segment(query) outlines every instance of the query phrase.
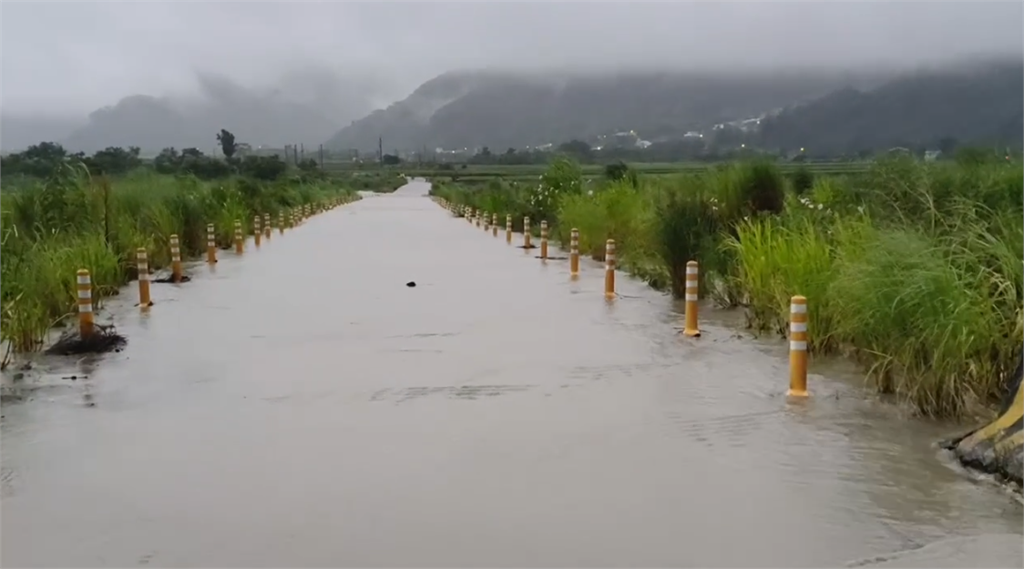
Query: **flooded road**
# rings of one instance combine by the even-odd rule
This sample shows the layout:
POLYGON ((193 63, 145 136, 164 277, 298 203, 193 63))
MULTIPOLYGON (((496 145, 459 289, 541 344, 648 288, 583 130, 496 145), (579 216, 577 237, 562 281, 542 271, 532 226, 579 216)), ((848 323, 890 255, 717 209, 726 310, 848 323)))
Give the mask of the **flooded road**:
POLYGON ((838 368, 811 378, 812 399, 788 404, 786 345, 740 337, 733 314, 704 310, 700 340, 682 338, 671 300, 630 279, 619 278, 619 300, 605 304, 599 267, 585 262, 581 280, 569 282, 566 262, 541 262, 422 198, 428 186, 415 182, 391 195, 373 196, 314 218, 239 258, 224 251, 214 273, 203 264, 192 267, 193 283, 152 286, 155 305, 147 316, 129 307, 136 291, 127 288, 116 321, 131 341, 124 353, 78 360, 47 360, 52 372, 28 400, 3 407, 2 565, 7 566, 323 566, 833 566, 968 534, 1022 534, 1021 505, 991 486, 974 482, 943 463, 931 444, 952 428, 904 419, 895 408, 869 400, 838 368))

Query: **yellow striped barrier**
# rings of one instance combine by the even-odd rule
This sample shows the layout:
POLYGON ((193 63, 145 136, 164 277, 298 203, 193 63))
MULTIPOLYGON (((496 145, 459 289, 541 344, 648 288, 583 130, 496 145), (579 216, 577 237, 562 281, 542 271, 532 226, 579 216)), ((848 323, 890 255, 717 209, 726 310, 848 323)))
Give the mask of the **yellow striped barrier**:
POLYGON ((570 246, 570 276, 573 278, 577 278, 579 274, 579 231, 576 227, 571 229, 570 246))
POLYGON ((150 278, 148 262, 148 255, 145 248, 138 248, 136 262, 138 275, 139 289, 139 306, 144 308, 152 305, 150 290, 150 278))
POLYGON ((242 254, 244 251, 244 241, 241 220, 235 220, 234 225, 234 236, 235 250, 236 254, 242 254))
POLYGON ((546 262, 548 257, 548 226, 547 221, 541 220, 540 238, 541 236, 540 257, 542 262, 546 262))
POLYGON ((685 320, 684 335, 691 337, 700 337, 698 310, 699 288, 699 264, 695 261, 689 261, 686 266, 685 273, 685 289, 684 293, 685 307, 685 320))
POLYGON ((615 240, 609 238, 606 242, 605 259, 605 283, 604 290, 606 299, 613 299, 615 296, 615 269, 616 265, 615 250, 616 252, 615 240))
POLYGON ((91 276, 89 271, 85 269, 81 269, 77 271, 76 285, 77 291, 77 303, 79 322, 79 334, 82 339, 86 339, 92 335, 95 331, 93 311, 91 276))
POLYGON ((790 387, 786 395, 796 397, 808 397, 807 382, 808 341, 807 328, 808 317, 807 310, 807 299, 803 296, 792 296, 790 308, 790 333, 789 337, 790 351, 790 387))
POLYGON ((172 264, 172 281, 175 283, 181 283, 183 274, 179 239, 178 234, 172 234, 170 237, 170 248, 172 264))
POLYGON ((212 264, 217 262, 216 247, 216 237, 214 224, 207 224, 207 262, 212 264))

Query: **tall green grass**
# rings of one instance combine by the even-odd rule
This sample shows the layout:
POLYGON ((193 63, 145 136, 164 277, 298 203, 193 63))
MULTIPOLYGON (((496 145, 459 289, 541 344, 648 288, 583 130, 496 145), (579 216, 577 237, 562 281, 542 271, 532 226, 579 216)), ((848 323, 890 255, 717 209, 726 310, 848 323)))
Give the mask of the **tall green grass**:
POLYGON ((192 177, 164 176, 141 170, 118 179, 90 178, 86 169, 70 165, 61 167, 50 179, 23 185, 0 196, 0 269, 2 273, 0 339, 16 351, 30 351, 40 348, 49 329, 73 312, 75 303, 75 272, 82 267, 91 271, 96 305, 119 288, 134 274, 134 251, 141 246, 149 251, 150 266, 158 269, 170 263, 169 235, 178 233, 183 256, 198 256, 206 247, 206 224, 215 223, 219 242, 227 246, 232 240, 235 220, 240 220, 248 233, 256 214, 270 213, 276 221, 279 211, 300 205, 316 203, 337 195, 352 197, 351 192, 332 181, 305 183, 296 178, 268 184, 239 178, 202 182, 192 177))

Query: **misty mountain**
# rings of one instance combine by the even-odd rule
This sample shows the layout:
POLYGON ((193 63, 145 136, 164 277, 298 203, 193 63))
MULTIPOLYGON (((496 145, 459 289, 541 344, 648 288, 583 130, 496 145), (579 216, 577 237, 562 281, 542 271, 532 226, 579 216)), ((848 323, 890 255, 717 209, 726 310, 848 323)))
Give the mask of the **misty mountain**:
POLYGON ((38 116, 25 116, 2 113, 0 117, 0 151, 17 151, 42 141, 54 141, 63 140, 73 132, 86 123, 85 117, 77 118, 38 116))
POLYGON ((405 99, 382 110, 378 110, 340 130, 326 144, 332 148, 376 149, 378 137, 382 137, 385 149, 454 148, 481 146, 500 148, 545 144, 619 131, 633 130, 647 139, 676 135, 725 121, 752 116, 824 94, 848 84, 868 86, 878 83, 879 77, 838 73, 792 72, 737 75, 689 72, 642 72, 596 75, 536 75, 490 72, 455 72, 443 74, 423 84, 405 99))
POLYGON ((93 152, 111 146, 138 146, 148 153, 154 153, 166 147, 196 147, 207 152, 216 147, 215 134, 223 127, 234 133, 240 142, 278 147, 291 143, 319 144, 344 124, 372 110, 376 84, 365 84, 355 80, 346 81, 311 70, 292 71, 281 83, 285 87, 263 90, 243 87, 222 76, 197 73, 200 90, 197 95, 185 97, 157 97, 146 95, 132 95, 123 98, 115 104, 92 112, 79 128, 65 132, 63 136, 49 136, 57 132, 20 133, 34 124, 18 126, 17 147, 7 141, 8 117, 4 117, 3 129, 4 147, 14 149, 43 140, 56 140, 72 151, 93 152))
POLYGON ((959 143, 1020 145, 1024 140, 1024 62, 1016 60, 989 62, 907 74, 871 90, 844 88, 806 104, 793 106, 761 122, 760 144, 767 147, 789 149, 806 147, 809 153, 826 155, 853 154, 863 150, 927 146, 938 148, 942 139, 953 139, 959 143))

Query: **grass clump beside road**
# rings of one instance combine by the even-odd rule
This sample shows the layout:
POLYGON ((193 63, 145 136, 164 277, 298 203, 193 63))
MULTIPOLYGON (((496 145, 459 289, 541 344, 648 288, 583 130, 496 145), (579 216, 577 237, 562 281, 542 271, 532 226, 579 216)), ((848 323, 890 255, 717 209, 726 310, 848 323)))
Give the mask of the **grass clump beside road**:
POLYGON ((0 334, 7 350, 30 351, 40 348, 50 329, 75 311, 75 274, 80 267, 90 270, 93 285, 94 303, 115 292, 133 276, 136 248, 148 249, 150 268, 157 269, 170 265, 169 236, 178 233, 183 257, 198 256, 206 249, 206 224, 215 223, 218 245, 229 246, 233 237, 235 219, 241 221, 247 234, 251 233, 254 215, 269 213, 276 225, 279 212, 299 205, 314 204, 333 197, 357 198, 345 187, 332 180, 284 177, 272 182, 236 176, 202 182, 191 175, 162 175, 143 168, 111 178, 92 176, 80 163, 70 160, 60 164, 47 179, 21 180, 15 189, 6 185, 0 203, 0 250, 2 277, 0 334))
POLYGON ((354 191, 371 191, 377 193, 392 193, 407 183, 406 176, 398 172, 387 170, 357 170, 336 175, 332 177, 354 191))
POLYGON ((997 401, 1021 353, 1024 284, 1024 168, 1019 161, 989 160, 929 164, 908 159, 888 159, 857 174, 784 176, 773 163, 733 164, 695 173, 608 180, 572 185, 568 180, 541 180, 531 185, 493 181, 484 189, 470 189, 448 182, 433 191, 453 202, 504 215, 511 212, 519 226, 524 215, 553 224, 552 235, 567 243, 570 228, 579 227, 581 252, 601 260, 606 238, 616 239, 620 266, 656 286, 681 295, 687 260, 701 262, 701 294, 725 306, 746 306, 750 326, 760 332, 786 334, 790 298, 797 293, 809 298, 811 351, 819 354, 844 353, 864 363, 870 383, 880 392, 895 394, 929 416, 964 415, 973 401, 997 401), (554 187, 554 198, 538 207, 536 196, 554 187))

